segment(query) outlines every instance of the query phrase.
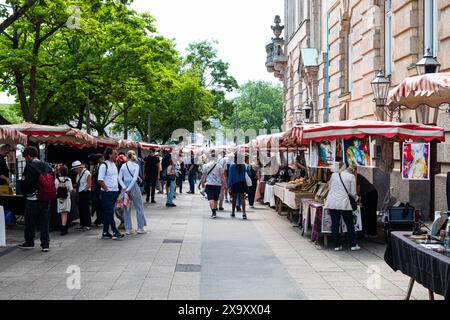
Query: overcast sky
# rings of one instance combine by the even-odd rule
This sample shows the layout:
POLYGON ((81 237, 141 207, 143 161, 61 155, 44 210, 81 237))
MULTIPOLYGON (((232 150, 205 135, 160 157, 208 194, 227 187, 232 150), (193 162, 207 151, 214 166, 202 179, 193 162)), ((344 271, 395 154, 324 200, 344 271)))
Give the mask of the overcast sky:
MULTIPOLYGON (((189 43, 204 40, 218 40, 219 57, 230 64, 230 72, 241 84, 249 80, 264 80, 276 83, 279 82, 265 69, 265 62, 266 56, 265 45, 271 38, 273 34, 270 28, 277 13, 283 17, 284 0, 134 0, 132 7, 137 11, 151 13, 157 20, 156 25, 160 34, 168 38, 176 40, 177 49, 183 52, 189 43)), ((0 103, 12 103, 3 93, 0 97, 0 103)))

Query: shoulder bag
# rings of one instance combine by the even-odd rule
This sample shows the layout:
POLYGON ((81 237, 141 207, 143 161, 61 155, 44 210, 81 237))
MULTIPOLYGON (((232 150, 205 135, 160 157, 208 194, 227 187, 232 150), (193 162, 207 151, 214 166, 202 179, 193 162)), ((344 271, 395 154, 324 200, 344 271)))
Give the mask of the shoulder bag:
POLYGON ((347 194, 353 211, 357 211, 358 209, 358 205, 356 199, 351 195, 349 193, 343 181, 341 174, 339 174, 340 179, 343 186, 347 194))

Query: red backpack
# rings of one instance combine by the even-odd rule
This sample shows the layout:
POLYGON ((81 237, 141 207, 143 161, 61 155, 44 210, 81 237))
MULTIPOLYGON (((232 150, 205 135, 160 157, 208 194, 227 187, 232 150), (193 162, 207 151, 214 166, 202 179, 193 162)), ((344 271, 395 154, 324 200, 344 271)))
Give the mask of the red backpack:
POLYGON ((53 173, 46 173, 44 172, 39 175, 37 197, 39 201, 50 201, 56 198, 57 192, 55 185, 54 178, 52 174, 53 173))

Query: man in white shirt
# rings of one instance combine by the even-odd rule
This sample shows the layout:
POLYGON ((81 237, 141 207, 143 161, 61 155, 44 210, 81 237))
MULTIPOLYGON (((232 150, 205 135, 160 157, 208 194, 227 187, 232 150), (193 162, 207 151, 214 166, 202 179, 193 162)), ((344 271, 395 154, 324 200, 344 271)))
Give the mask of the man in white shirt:
POLYGON ((75 190, 77 190, 78 196, 78 202, 77 204, 79 212, 80 218, 80 225, 79 230, 84 230, 89 231, 92 225, 91 214, 90 205, 89 207, 91 184, 92 184, 91 173, 82 165, 80 161, 75 161, 72 165, 72 170, 77 173, 75 186, 75 190))
POLYGON ((115 161, 118 155, 117 150, 110 148, 105 149, 104 157, 105 161, 102 164, 99 169, 98 182, 101 188, 101 195, 102 207, 104 218, 104 225, 102 238, 107 239, 120 240, 124 238, 124 235, 120 233, 116 227, 114 216, 115 207, 119 194, 118 171, 115 161), (111 227, 112 235, 109 231, 109 227, 111 227))
MULTIPOLYGON (((227 204, 229 202, 228 197, 228 190, 226 182, 226 179, 224 179, 224 182, 221 189, 219 200, 219 211, 223 211, 224 209, 223 207, 224 199, 227 204)), ((221 165, 224 172, 224 175, 226 175, 227 167, 229 162, 226 153, 227 152, 223 150, 222 157, 219 161, 220 166, 221 165)))
POLYGON ((202 185, 205 189, 208 199, 212 213, 212 218, 217 218, 218 203, 222 186, 225 179, 224 176, 224 172, 222 167, 217 160, 215 155, 215 151, 213 149, 211 152, 210 162, 203 166, 202 185))

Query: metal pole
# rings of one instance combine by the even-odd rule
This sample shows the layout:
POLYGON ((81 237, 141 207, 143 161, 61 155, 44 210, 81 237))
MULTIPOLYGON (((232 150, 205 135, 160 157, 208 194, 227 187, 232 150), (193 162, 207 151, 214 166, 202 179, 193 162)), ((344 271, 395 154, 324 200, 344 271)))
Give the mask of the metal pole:
POLYGON ((124 139, 127 140, 128 138, 128 109, 127 107, 124 111, 124 139))
POLYGON ((150 114, 148 114, 147 125, 147 140, 150 144, 151 138, 151 118, 150 114))
POLYGON ((87 89, 86 109, 86 130, 89 135, 91 132, 90 115, 89 97, 89 89, 87 89))

